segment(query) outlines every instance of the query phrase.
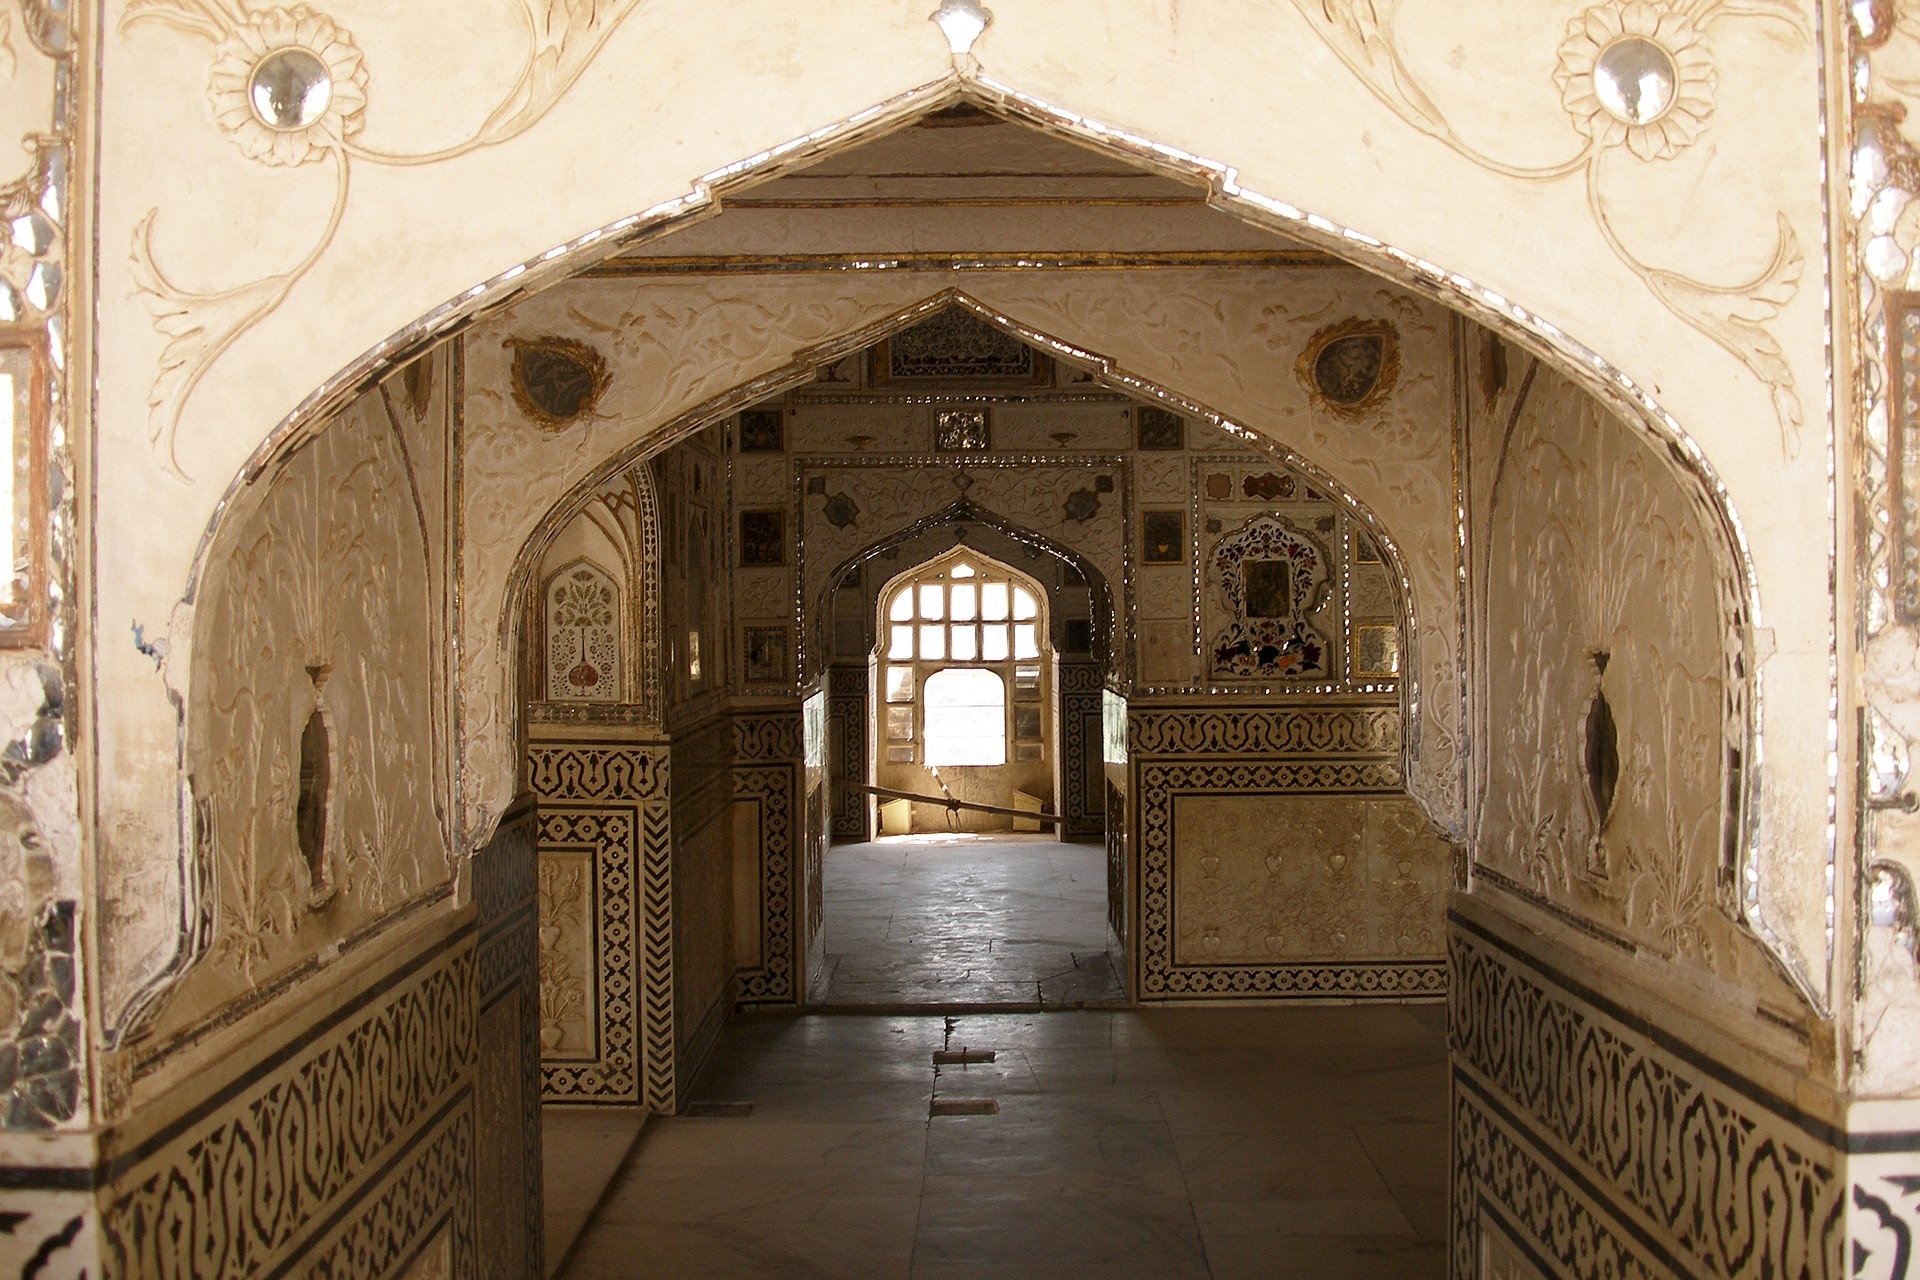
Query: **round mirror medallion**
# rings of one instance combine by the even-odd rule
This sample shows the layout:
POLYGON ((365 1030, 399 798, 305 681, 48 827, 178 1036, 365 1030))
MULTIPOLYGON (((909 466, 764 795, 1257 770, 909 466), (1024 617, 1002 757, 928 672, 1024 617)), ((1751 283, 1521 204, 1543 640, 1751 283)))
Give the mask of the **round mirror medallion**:
POLYGON ((1628 35, 1614 41, 1601 52, 1593 65, 1593 87, 1595 96, 1606 111, 1628 124, 1641 125, 1656 120, 1672 106, 1676 95, 1678 70, 1671 54, 1659 44, 1641 37, 1628 35))
POLYGON ((328 66, 315 54, 299 47, 282 47, 264 58, 254 67, 248 82, 248 100, 256 117, 269 128, 286 131, 306 128, 321 118, 331 102, 333 86, 328 66))

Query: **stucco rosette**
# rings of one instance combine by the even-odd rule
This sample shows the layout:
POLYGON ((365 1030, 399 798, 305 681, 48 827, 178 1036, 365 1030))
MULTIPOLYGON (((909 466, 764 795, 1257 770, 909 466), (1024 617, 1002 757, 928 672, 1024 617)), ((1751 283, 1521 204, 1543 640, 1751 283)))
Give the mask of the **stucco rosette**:
POLYGON ((263 10, 233 28, 217 47, 207 86, 217 124, 248 157, 269 165, 295 167, 320 158, 362 127, 368 76, 362 53, 349 34, 325 16, 304 6, 263 10), (331 87, 325 107, 311 122, 292 128, 275 127, 262 119, 252 100, 254 73, 270 58, 286 49, 308 52, 326 67, 331 87))
POLYGON ((1712 114, 1716 74, 1712 59, 1694 22, 1682 11, 1650 0, 1629 0, 1592 7, 1571 21, 1559 50, 1555 80, 1561 90, 1562 102, 1577 128, 1601 147, 1624 145, 1636 157, 1646 161, 1669 159, 1696 141, 1712 114), (1646 42, 1665 54, 1672 67, 1672 94, 1663 107, 1643 121, 1630 120, 1604 99, 1595 82, 1602 60, 1609 51, 1630 42, 1646 42))

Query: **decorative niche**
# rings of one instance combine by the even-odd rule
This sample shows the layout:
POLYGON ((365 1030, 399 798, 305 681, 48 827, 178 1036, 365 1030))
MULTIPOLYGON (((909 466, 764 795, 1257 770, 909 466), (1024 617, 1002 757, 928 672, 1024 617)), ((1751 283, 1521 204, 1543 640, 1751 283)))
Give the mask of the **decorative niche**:
POLYGON ((578 340, 553 334, 529 339, 509 338, 505 345, 513 352, 510 378, 514 399, 524 414, 545 429, 558 431, 593 413, 611 381, 607 363, 596 349, 578 340))
POLYGON ((870 350, 869 379, 872 386, 1000 388, 1047 386, 1053 382, 1053 362, 1048 356, 962 307, 948 307, 888 337, 870 350))
POLYGON ((577 561, 551 576, 544 592, 543 654, 545 665, 545 696, 552 701, 617 702, 621 698, 620 593, 612 577, 591 562, 577 561))
POLYGON ((1350 318, 1316 331, 1300 355, 1295 372, 1316 406, 1341 416, 1358 416, 1374 408, 1390 394, 1399 374, 1398 334, 1387 321, 1350 318))

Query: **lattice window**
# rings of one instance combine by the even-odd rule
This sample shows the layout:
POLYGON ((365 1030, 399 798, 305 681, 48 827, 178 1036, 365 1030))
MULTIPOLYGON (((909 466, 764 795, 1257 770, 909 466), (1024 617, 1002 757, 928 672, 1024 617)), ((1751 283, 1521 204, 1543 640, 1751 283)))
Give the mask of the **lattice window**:
POLYGON ((1051 653, 1041 594, 1036 584, 978 554, 961 548, 895 584, 883 597, 881 610, 882 736, 886 760, 892 763, 990 765, 1041 759, 1051 653))

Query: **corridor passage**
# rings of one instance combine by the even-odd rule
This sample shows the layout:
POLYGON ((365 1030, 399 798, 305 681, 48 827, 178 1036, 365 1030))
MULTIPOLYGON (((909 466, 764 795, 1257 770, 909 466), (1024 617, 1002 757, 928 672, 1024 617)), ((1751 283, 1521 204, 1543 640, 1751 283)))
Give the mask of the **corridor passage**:
POLYGON ((631 1277, 830 1277, 998 1280, 1124 1280, 1193 1277, 1323 1280, 1424 1280, 1445 1275, 1447 1145, 1444 1010, 1426 1006, 1060 1012, 951 1016, 747 1014, 732 1021, 691 1094, 697 1114, 653 1120, 560 1274, 567 1280, 627 1280, 631 1277))
POLYGON ((833 1005, 1113 1004, 1125 999, 1120 978, 1107 952, 1105 848, 1095 844, 1061 844, 1041 835, 905 835, 830 848, 825 859, 824 923, 828 969, 816 1001, 833 1005))

